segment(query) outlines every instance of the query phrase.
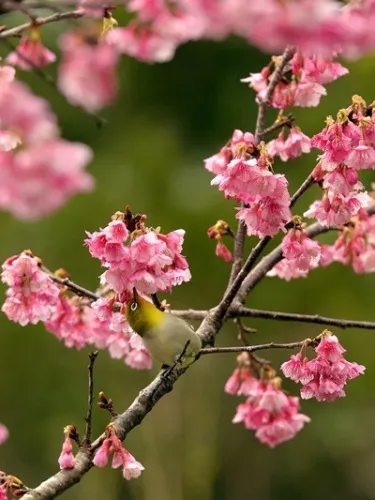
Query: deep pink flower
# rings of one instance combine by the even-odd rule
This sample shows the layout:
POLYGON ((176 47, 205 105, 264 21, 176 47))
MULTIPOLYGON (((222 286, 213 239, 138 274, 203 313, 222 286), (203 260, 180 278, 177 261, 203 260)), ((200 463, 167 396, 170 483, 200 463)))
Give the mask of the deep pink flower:
POLYGON ((60 39, 60 44, 63 54, 63 58, 59 67, 58 84, 60 90, 72 104, 81 106, 89 112, 94 112, 110 104, 115 100, 117 93, 117 85, 115 72, 118 59, 118 54, 114 46, 106 42, 105 40, 101 41, 92 42, 92 37, 86 41, 85 34, 78 31, 72 31, 64 34, 60 39))
POLYGON ((123 446, 117 435, 116 429, 112 425, 108 425, 106 431, 107 436, 98 450, 97 450, 93 460, 94 465, 100 467, 104 467, 108 462, 109 457, 111 453, 113 454, 112 463, 112 468, 122 467, 123 475, 125 479, 130 480, 139 477, 144 469, 143 465, 136 460, 123 446))
POLYGON ((216 256, 223 259, 227 262, 232 262, 232 254, 230 250, 220 241, 217 242, 217 243, 215 252, 216 256))
POLYGON ((73 469, 75 467, 76 463, 75 456, 74 458, 73 451, 72 442, 70 438, 68 433, 66 436, 63 444, 61 453, 58 460, 59 465, 61 470, 73 469))
POLYGON ((234 423, 243 422, 246 428, 251 429, 256 431, 256 437, 263 443, 267 444, 272 448, 281 443, 292 438, 303 428, 304 424, 310 421, 309 417, 299 413, 299 406, 298 399, 287 395, 279 389, 270 381, 258 381, 258 386, 248 398, 245 403, 240 404, 237 408, 236 414, 233 420, 234 423))
POLYGON ((35 67, 43 67, 56 61, 56 55, 44 46, 41 42, 38 27, 31 32, 30 36, 23 36, 15 51, 11 52, 6 59, 7 63, 25 70, 31 70, 35 67))
POLYGON ((345 350, 340 344, 336 336, 325 330, 321 336, 320 344, 314 349, 318 356, 309 361, 305 358, 302 362, 302 354, 300 353, 294 356, 287 362, 283 363, 281 368, 285 376, 293 380, 302 384, 301 395, 302 399, 308 399, 315 398, 319 401, 333 401, 340 397, 345 397, 344 387, 348 379, 353 379, 364 373, 365 367, 356 363, 349 362, 342 357, 345 350))

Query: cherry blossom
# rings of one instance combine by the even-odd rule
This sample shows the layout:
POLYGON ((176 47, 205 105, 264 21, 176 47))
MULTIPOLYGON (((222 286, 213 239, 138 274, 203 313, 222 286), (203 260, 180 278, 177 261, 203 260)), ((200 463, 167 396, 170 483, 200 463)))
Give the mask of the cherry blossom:
POLYGON ((117 435, 116 429, 112 424, 106 427, 106 435, 107 435, 102 444, 97 450, 93 459, 93 464, 99 467, 105 467, 108 462, 110 454, 112 454, 112 468, 122 467, 123 475, 125 479, 130 480, 139 477, 144 469, 143 465, 136 460, 130 453, 129 451, 125 449, 117 435))
POLYGON ((40 267, 41 262, 29 252, 25 251, 19 255, 14 256, 7 259, 2 266, 1 281, 9 286, 6 292, 7 297, 1 309, 7 316, 9 320, 17 322, 23 326, 29 323, 35 324, 41 321, 46 321, 50 319, 54 311, 55 306, 59 301, 60 289, 40 267))
POLYGON ((339 342, 337 337, 330 332, 326 330, 321 334, 319 343, 315 350, 317 356, 311 360, 302 357, 302 353, 292 356, 290 360, 282 364, 281 369, 286 377, 302 384, 301 395, 302 399, 308 399, 315 398, 319 401, 333 401, 338 398, 346 395, 344 389, 347 381, 355 378, 364 373, 365 367, 356 363, 347 361, 343 356, 345 350, 339 342))
POLYGON ((65 439, 63 443, 62 450, 58 460, 59 465, 61 470, 66 470, 73 469, 77 463, 73 454, 73 450, 72 441, 69 436, 68 430, 65 434, 65 439))
POLYGON ((8 439, 9 435, 9 431, 7 427, 3 424, 0 423, 0 445, 2 444, 8 439))
POLYGON ((11 52, 6 59, 6 62, 11 65, 16 66, 24 70, 31 70, 36 67, 43 67, 51 63, 55 62, 56 58, 55 54, 42 44, 38 27, 31 29, 30 34, 23 36, 15 51, 11 52))
POLYGON ((87 32, 76 30, 65 33, 60 39, 60 46, 63 54, 63 58, 59 68, 58 87, 72 104, 81 106, 89 112, 94 112, 112 103, 117 95, 117 85, 115 71, 118 59, 118 53, 113 45, 100 38, 100 32, 87 32))

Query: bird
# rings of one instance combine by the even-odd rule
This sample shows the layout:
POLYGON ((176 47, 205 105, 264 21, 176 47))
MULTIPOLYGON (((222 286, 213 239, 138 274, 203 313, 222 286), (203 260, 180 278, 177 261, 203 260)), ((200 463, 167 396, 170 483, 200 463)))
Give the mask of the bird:
POLYGON ((173 367, 178 363, 184 367, 192 363, 201 350, 202 346, 201 339, 187 322, 171 313, 167 313, 160 310, 153 304, 138 294, 136 288, 133 288, 132 298, 128 303, 126 307, 126 317, 132 329, 141 336, 145 346, 152 358, 162 364, 162 368, 173 367))

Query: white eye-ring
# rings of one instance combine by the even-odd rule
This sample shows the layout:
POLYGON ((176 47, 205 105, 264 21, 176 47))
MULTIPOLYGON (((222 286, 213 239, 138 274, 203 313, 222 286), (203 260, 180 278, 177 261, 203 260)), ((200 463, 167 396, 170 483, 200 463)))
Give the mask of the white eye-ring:
POLYGON ((133 302, 130 307, 131 311, 133 311, 133 312, 137 309, 138 305, 136 302, 133 302))

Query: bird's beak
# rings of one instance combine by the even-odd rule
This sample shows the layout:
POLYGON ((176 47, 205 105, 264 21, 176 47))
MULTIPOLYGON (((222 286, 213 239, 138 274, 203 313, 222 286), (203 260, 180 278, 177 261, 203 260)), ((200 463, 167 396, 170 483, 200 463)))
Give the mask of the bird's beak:
POLYGON ((133 302, 137 302, 138 295, 137 291, 135 287, 133 287, 133 302))

